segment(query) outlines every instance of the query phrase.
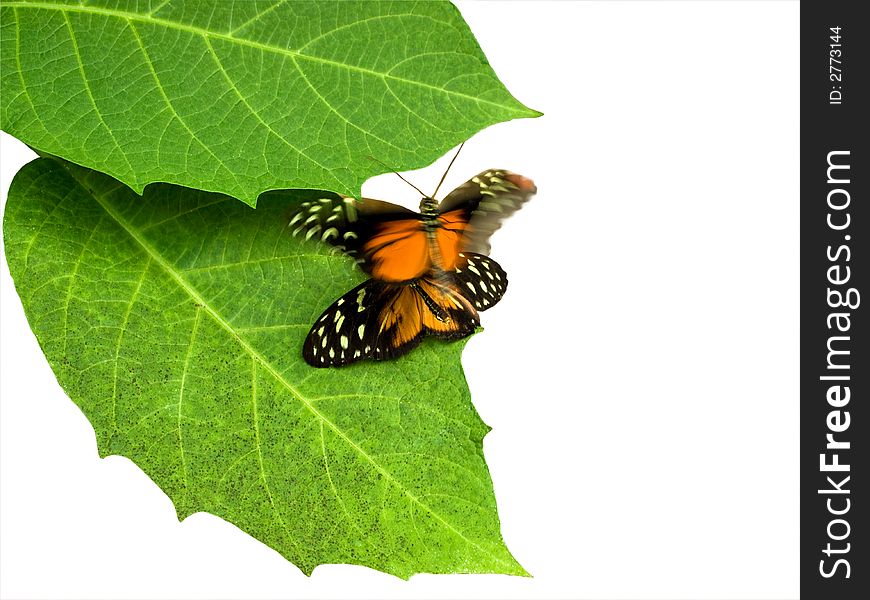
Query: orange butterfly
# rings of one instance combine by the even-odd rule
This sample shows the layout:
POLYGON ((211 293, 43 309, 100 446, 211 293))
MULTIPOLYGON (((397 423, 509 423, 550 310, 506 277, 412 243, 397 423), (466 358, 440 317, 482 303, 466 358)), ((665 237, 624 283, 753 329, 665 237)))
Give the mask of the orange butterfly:
POLYGON ((479 325, 478 312, 489 308, 500 300, 507 286, 507 276, 501 267, 487 255, 490 249, 489 238, 502 222, 535 194, 537 188, 530 179, 504 170, 492 169, 479 174, 446 196, 440 204, 429 196, 422 199, 419 213, 387 202, 367 199, 358 202, 351 198, 325 199, 303 203, 290 221, 294 234, 327 242, 356 257, 362 269, 372 277, 334 302, 313 325, 303 345, 303 358, 315 367, 339 366, 367 358, 388 359, 402 355, 418 344, 426 334, 447 339, 457 339, 471 334, 479 325))

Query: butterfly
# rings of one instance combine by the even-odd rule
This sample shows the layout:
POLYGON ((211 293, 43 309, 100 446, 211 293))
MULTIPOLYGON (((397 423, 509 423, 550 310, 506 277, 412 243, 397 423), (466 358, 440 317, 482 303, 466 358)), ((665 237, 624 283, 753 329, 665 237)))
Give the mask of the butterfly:
POLYGON ((499 301, 507 288, 507 273, 489 256, 491 234, 537 192, 533 181, 505 170, 493 169, 480 173, 448 194, 440 203, 424 194, 419 213, 391 203, 373 199, 327 198, 302 203, 289 222, 294 235, 327 243, 354 257, 370 279, 338 298, 314 323, 303 345, 303 358, 314 367, 340 366, 368 358, 379 360, 395 358, 414 348, 427 334, 448 340, 469 336, 480 324, 478 312, 488 309, 499 301))

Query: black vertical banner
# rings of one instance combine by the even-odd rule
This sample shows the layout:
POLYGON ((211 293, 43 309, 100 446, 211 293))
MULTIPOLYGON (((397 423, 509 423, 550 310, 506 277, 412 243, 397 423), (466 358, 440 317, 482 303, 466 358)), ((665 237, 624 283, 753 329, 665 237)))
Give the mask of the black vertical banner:
POLYGON ((838 1, 801 2, 801 314, 800 385, 801 425, 801 597, 806 598, 850 599, 864 597, 870 587, 870 564, 868 524, 870 477, 867 466, 870 372, 868 313, 870 306, 868 239, 870 235, 870 188, 868 184, 868 122, 870 118, 870 98, 866 92, 870 66, 866 53, 870 22, 858 16, 863 3, 838 1))

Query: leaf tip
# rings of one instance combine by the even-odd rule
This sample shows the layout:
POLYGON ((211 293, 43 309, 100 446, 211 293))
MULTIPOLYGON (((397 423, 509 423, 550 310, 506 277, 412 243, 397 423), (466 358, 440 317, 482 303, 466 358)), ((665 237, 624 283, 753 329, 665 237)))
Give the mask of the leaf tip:
POLYGON ((177 520, 181 523, 196 512, 199 511, 190 510, 190 508, 181 502, 177 502, 173 500, 173 505, 175 509, 177 520))
POLYGON ((528 578, 534 578, 534 576, 525 569, 520 563, 515 560, 515 563, 517 567, 518 571, 515 575, 528 578))
POLYGON ((501 571, 501 573, 513 576, 531 578, 535 577, 525 569, 516 559, 509 550, 505 547, 511 568, 501 571))
MULTIPOLYGON (((145 194, 145 189, 151 182, 141 182, 137 180, 133 181, 129 181, 118 179, 118 181, 124 184, 132 190, 136 194, 141 197, 145 194)), ((111 173, 109 175, 114 177, 111 173)))
POLYGON ((544 113, 535 109, 529 107, 522 103, 518 102, 519 106, 518 115, 516 118, 537 118, 543 116, 544 113))

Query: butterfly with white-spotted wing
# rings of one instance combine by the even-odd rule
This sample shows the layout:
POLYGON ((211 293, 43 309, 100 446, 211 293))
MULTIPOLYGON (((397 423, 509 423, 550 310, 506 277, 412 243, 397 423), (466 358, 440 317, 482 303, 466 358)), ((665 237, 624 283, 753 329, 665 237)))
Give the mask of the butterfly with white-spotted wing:
POLYGON ((505 170, 493 169, 480 173, 448 194, 440 203, 425 194, 418 213, 394 204, 373 199, 328 198, 302 203, 289 222, 294 234, 332 244, 355 258, 370 279, 341 296, 315 321, 303 345, 303 358, 314 367, 340 366, 368 358, 379 360, 395 358, 414 348, 427 334, 450 340, 469 336, 480 324, 478 313, 499 302, 507 287, 507 276, 497 262, 488 257, 490 235, 537 191, 533 181, 505 170))

